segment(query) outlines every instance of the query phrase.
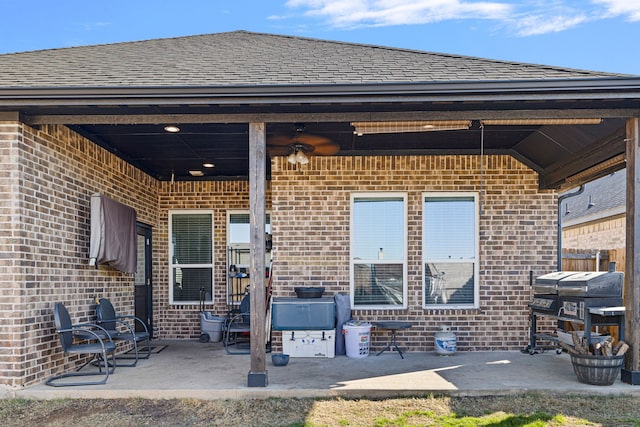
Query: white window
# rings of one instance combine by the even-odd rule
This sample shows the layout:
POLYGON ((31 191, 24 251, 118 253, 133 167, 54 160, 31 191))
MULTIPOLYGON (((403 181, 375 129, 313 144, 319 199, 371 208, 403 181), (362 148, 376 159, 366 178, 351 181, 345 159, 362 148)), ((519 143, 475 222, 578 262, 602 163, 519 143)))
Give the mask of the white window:
MULTIPOLYGON (((227 221, 227 241, 228 245, 227 264, 227 304, 232 305, 239 305, 245 294, 246 289, 250 282, 249 270, 250 266, 250 213, 245 210, 241 211, 229 211, 227 221)), ((265 245, 266 251, 265 265, 269 268, 271 241, 270 214, 267 212, 265 226, 266 238, 265 245)))
MULTIPOLYGON (((250 238, 250 213, 247 211, 228 211, 228 242, 230 246, 235 246, 244 245, 249 248, 250 238)), ((265 231, 268 235, 271 233, 270 222, 270 214, 266 214, 265 231)))
POLYGON ((351 256, 350 261, 351 302, 353 308, 406 308, 407 294, 407 245, 407 218, 406 195, 394 193, 376 193, 374 194, 353 194, 351 200, 351 256))
POLYGON ((202 291, 206 301, 211 301, 213 293, 213 213, 209 211, 169 211, 170 257, 170 304, 199 303, 202 291))
POLYGON ((478 306, 478 206, 476 193, 429 193, 423 195, 423 232, 424 304, 425 308, 473 308, 478 306))

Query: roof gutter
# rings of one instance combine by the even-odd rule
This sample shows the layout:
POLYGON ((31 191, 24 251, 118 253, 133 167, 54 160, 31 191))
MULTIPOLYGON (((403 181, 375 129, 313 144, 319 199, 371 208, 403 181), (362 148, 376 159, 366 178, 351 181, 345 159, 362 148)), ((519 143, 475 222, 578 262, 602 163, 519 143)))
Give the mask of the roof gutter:
POLYGON ((221 98, 242 98, 245 103, 250 99, 256 101, 267 97, 271 103, 275 101, 271 98, 294 98, 297 102, 301 102, 300 98, 308 98, 309 103, 320 98, 326 103, 326 97, 392 97, 386 101, 406 102, 405 96, 423 100, 462 97, 460 100, 488 100, 521 99, 527 94, 541 100, 570 98, 575 99, 609 98, 632 99, 640 97, 640 77, 617 77, 611 78, 535 80, 396 83, 269 85, 217 86, 180 86, 82 87, 8 87, 0 88, 0 101, 9 100, 29 100, 112 99, 116 100, 131 99, 146 99, 221 98))
POLYGON ((567 199, 572 197, 577 196, 583 193, 585 189, 585 185, 583 183, 578 190, 572 193, 567 193, 559 196, 557 206, 557 225, 558 229, 557 246, 557 270, 562 272, 562 217, 561 206, 563 201, 567 199))

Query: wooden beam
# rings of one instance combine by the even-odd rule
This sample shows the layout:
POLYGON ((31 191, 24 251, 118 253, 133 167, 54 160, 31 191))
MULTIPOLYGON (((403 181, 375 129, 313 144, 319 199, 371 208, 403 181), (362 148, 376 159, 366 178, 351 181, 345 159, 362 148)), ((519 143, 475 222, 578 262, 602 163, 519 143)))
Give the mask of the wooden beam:
POLYGON ((24 121, 22 115, 18 112, 0 112, 0 121, 24 121))
POLYGON ((560 118, 625 118, 640 114, 640 110, 603 110, 599 109, 589 110, 498 110, 440 111, 391 111, 369 112, 362 111, 344 112, 277 113, 242 113, 196 114, 129 114, 133 111, 124 108, 122 114, 66 114, 32 115, 25 118, 25 122, 32 125, 58 124, 71 125, 94 124, 109 124, 124 125, 170 123, 239 123, 262 122, 270 123, 307 122, 393 121, 406 120, 464 120, 560 118))
POLYGON ((250 316, 251 330, 251 367, 248 377, 248 387, 267 386, 266 357, 266 317, 265 262, 266 251, 265 244, 266 200, 266 124, 251 122, 249 126, 249 182, 250 192, 249 196, 250 212, 250 300, 251 312, 250 316))
POLYGON ((626 155, 623 153, 595 164, 595 166, 585 169, 578 173, 567 177, 563 179, 561 184, 557 187, 561 192, 573 188, 577 187, 625 168, 626 164, 626 155))
POLYGON ((626 169, 627 173, 626 188, 626 257, 624 290, 625 312, 625 341, 630 345, 631 351, 627 352, 624 368, 621 375, 623 381, 633 384, 640 384, 640 118, 629 118, 626 124, 626 154, 627 160, 626 169))
MULTIPOLYGON (((597 142, 573 154, 572 158, 560 163, 557 162, 543 171, 540 176, 540 183, 541 188, 559 188, 563 186, 567 178, 581 173, 590 168, 590 165, 597 165, 596 170, 601 171, 605 174, 608 172, 618 170, 624 167, 624 157, 620 155, 625 152, 625 130, 621 128, 597 142), (601 164, 611 159, 617 160, 608 165, 610 171, 603 171, 601 164)), ((581 181, 578 178, 571 182, 571 186, 575 187, 589 180, 594 179, 593 174, 586 174, 581 181)))

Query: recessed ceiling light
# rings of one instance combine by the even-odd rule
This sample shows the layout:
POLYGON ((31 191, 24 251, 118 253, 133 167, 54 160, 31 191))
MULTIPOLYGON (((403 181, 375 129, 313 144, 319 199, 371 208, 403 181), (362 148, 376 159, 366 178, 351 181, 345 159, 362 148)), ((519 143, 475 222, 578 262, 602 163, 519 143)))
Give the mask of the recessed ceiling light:
POLYGON ((202 166, 206 168, 214 168, 215 166, 215 164, 213 163, 203 163, 202 166))
POLYGON ((191 170, 190 169, 189 174, 195 177, 199 177, 204 176, 204 173, 202 171, 198 170, 191 170))
POLYGON ((176 126, 172 125, 167 125, 169 126, 165 126, 164 129, 166 132, 175 133, 179 132, 180 130, 180 128, 176 126))

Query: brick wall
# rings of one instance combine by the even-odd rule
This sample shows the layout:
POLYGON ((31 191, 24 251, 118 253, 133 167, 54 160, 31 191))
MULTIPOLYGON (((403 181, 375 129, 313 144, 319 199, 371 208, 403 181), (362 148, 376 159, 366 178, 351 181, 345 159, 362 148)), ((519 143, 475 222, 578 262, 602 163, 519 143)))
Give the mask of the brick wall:
POLYGON ((0 305, 1 328, 0 383, 11 387, 32 384, 63 370, 71 370, 76 360, 62 355, 54 330, 52 307, 58 301, 66 304, 74 322, 93 321, 95 316, 94 296, 109 297, 120 312, 133 314, 133 275, 121 273, 106 267, 95 268, 88 266, 90 196, 98 191, 136 209, 139 221, 155 226, 157 222, 157 181, 80 136, 61 126, 44 126, 40 131, 18 123, 0 123, 0 149, 2 156, 0 167, 0 208, 2 235, 0 242, 0 257, 4 267, 0 276, 2 297, 0 305))
POLYGON ((26 250, 22 234, 18 226, 20 219, 20 197, 16 190, 20 183, 20 167, 19 154, 22 141, 21 128, 17 125, 9 123, 0 123, 0 317, 2 321, 0 325, 0 365, 0 381, 4 384, 20 384, 23 373, 22 363, 27 359, 24 340, 25 334, 25 322, 20 312, 16 308, 22 307, 23 301, 25 276, 23 266, 19 254, 26 250))
POLYGON ((625 215, 623 214, 602 220, 563 228, 562 235, 563 235, 562 242, 563 249, 573 249, 624 248, 626 239, 626 224, 625 215))
MULTIPOLYGON (((299 284, 327 286, 327 295, 339 292, 349 293, 349 234, 350 194, 355 191, 392 191, 407 192, 409 205, 409 277, 409 306, 407 310, 355 311, 354 316, 372 320, 395 318, 415 321, 416 326, 405 334, 411 337, 410 349, 416 351, 433 350, 433 336, 442 324, 451 324, 457 332, 461 350, 513 349, 525 347, 528 334, 527 303, 530 299, 529 270, 538 276, 554 268, 556 241, 555 193, 538 191, 537 174, 507 155, 486 157, 481 180, 477 156, 452 157, 389 156, 385 157, 313 157, 310 165, 297 169, 280 157, 273 162, 273 180, 267 187, 267 205, 271 212, 274 247, 274 296, 293 296, 293 288, 299 284), (421 240, 421 194, 426 191, 481 191, 483 212, 480 222, 481 264, 480 310, 422 310, 422 297, 421 240)), ((168 210, 173 209, 204 209, 214 211, 214 302, 205 308, 220 316, 226 312, 226 223, 228 210, 248 210, 248 181, 222 181, 217 182, 180 182, 160 184, 158 227, 154 229, 154 269, 155 273, 154 310, 157 335, 166 339, 196 339, 199 333, 198 307, 194 304, 170 305, 168 282, 168 210)), ((274 333, 274 342, 278 345, 278 333, 274 333)))
MULTIPOLYGON (((199 308, 197 304, 169 304, 169 273, 168 269, 169 253, 168 236, 169 210, 190 209, 202 209, 212 211, 214 219, 214 269, 213 304, 208 304, 204 307, 216 315, 225 315, 228 310, 226 302, 227 258, 227 212, 231 210, 249 210, 249 185, 248 181, 206 181, 201 182, 163 182, 160 187, 159 200, 159 209, 160 215, 157 229, 154 229, 154 270, 158 272, 154 294, 154 307, 156 331, 164 339, 196 339, 200 333, 199 308)), ((270 192, 268 184, 266 203, 270 207, 270 192)))
MULTIPOLYGON (((529 270, 538 276, 554 268, 556 257, 556 198, 554 192, 538 190, 537 174, 510 156, 485 156, 482 175, 478 156, 381 156, 377 157, 312 157, 309 164, 297 169, 281 158, 275 159, 272 169, 272 219, 274 270, 274 296, 293 296, 293 288, 298 285, 325 286, 329 295, 339 292, 349 293, 349 226, 351 193, 381 191, 405 192, 408 196, 408 308, 403 310, 356 310, 352 312, 353 318, 369 321, 394 319, 412 321, 414 326, 402 334, 402 346, 412 351, 433 351, 434 335, 441 325, 450 325, 457 336, 459 350, 479 350, 518 349, 526 346, 528 335, 529 270), (480 302, 478 310, 423 310, 422 304, 421 229, 421 194, 427 191, 475 191, 481 193, 480 242, 480 302)), ((374 333, 372 337, 372 350, 383 348, 385 339, 374 333)), ((278 346, 280 337, 275 332, 274 345, 278 346)))
MULTIPOLYGON (((275 296, 291 295, 298 284, 327 286, 329 294, 349 291, 349 234, 350 194, 356 191, 391 191, 408 193, 409 221, 409 269, 408 306, 407 310, 355 311, 352 316, 370 321, 389 319, 411 320, 416 325, 402 336, 403 346, 415 351, 433 350, 433 335, 443 323, 453 326, 461 350, 517 349, 527 344, 528 271, 540 274, 550 271, 555 263, 555 193, 538 191, 536 174, 509 156, 485 156, 481 175, 478 156, 385 156, 377 157, 312 157, 310 164, 298 170, 280 157, 273 162, 273 180, 267 188, 267 202, 272 218, 275 296), (477 191, 482 193, 482 213, 480 221, 480 309, 473 310, 423 310, 421 306, 421 194, 425 191, 477 191)), ((75 359, 62 356, 54 331, 52 305, 59 300, 67 304, 74 322, 94 320, 94 296, 109 297, 121 313, 133 314, 133 277, 102 266, 98 270, 88 266, 90 196, 98 191, 136 209, 139 221, 153 226, 153 263, 155 336, 164 339, 195 339, 200 331, 197 305, 168 305, 168 209, 211 209, 214 213, 215 265, 214 304, 206 307, 218 315, 226 312, 226 211, 249 208, 248 183, 239 181, 161 183, 63 126, 45 126, 37 131, 21 123, 0 123, 0 264, 3 268, 0 278, 0 316, 5 319, 0 327, 0 385, 21 386, 38 382, 55 373, 72 369, 75 359)), ((383 346, 379 336, 373 334, 373 349, 383 346)))

